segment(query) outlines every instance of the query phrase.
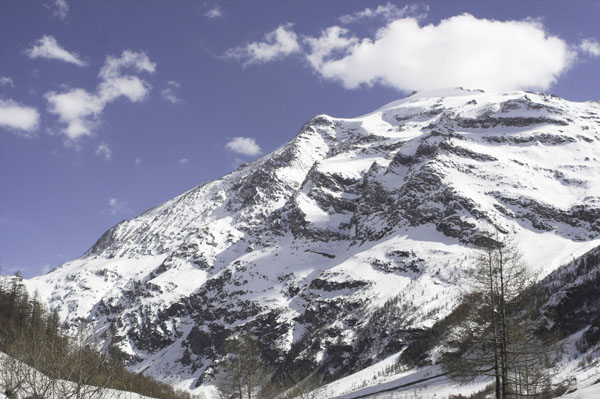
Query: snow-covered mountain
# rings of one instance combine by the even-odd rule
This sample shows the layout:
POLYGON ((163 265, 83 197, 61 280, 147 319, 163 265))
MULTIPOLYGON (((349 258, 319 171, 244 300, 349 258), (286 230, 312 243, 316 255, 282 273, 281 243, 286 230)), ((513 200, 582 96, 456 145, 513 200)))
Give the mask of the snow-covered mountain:
POLYGON ((192 391, 209 382, 215 360, 222 355, 224 338, 236 331, 250 330, 259 337, 263 357, 274 364, 325 370, 331 378, 358 370, 399 351, 413 335, 448 314, 456 304, 462 273, 485 229, 492 225, 513 236, 527 263, 545 275, 600 244, 600 104, 570 102, 554 96, 525 92, 495 94, 458 89, 435 92, 417 93, 357 118, 343 119, 320 115, 307 122, 293 140, 259 160, 246 164, 218 180, 207 182, 108 230, 85 255, 27 283, 69 322, 85 319, 95 322, 107 341, 127 358, 131 369, 149 373, 164 381, 192 391))

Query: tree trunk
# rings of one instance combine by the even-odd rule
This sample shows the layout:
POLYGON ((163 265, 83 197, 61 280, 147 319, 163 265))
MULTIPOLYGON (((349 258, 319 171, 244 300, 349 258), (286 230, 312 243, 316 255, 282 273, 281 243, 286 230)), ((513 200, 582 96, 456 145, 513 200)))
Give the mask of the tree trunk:
POLYGON ((508 393, 508 370, 507 347, 508 339, 506 319, 506 298, 504 274, 504 265, 503 246, 498 247, 498 272, 500 280, 500 299, 499 303, 500 307, 500 314, 501 346, 502 393, 502 398, 505 399, 508 393))
POLYGON ((494 286, 493 257, 492 249, 488 249, 488 268, 489 276, 488 274, 489 286, 489 304, 491 312, 492 322, 494 333, 493 339, 494 341, 494 362, 495 384, 495 395, 496 399, 502 399, 501 390, 501 384, 499 364, 499 355, 498 351, 499 343, 499 334, 496 313, 496 300, 494 294, 495 290, 494 286))

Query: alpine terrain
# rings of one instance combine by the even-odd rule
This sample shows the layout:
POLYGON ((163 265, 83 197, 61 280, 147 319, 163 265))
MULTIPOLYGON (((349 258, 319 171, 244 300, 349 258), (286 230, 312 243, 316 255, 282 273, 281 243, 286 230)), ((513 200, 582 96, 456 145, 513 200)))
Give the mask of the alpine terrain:
MULTIPOLYGON (((224 341, 233 334, 250 333, 257 338, 262 359, 274 368, 318 371, 325 381, 333 381, 398 355, 453 311, 459 302, 464 272, 491 226, 514 240, 526 264, 538 272, 539 285, 547 288, 547 303, 541 313, 555 326, 573 326, 562 330, 564 337, 600 329, 599 302, 595 283, 574 295, 600 266, 600 103, 575 103, 550 95, 527 92, 492 93, 454 89, 416 93, 363 116, 349 119, 318 115, 305 124, 294 139, 259 160, 245 164, 218 180, 206 182, 107 231, 81 258, 65 263, 46 275, 25 282, 31 292, 36 291, 72 327, 83 319, 95 326, 107 348, 124 359, 130 370, 146 373, 177 387, 199 392, 214 384, 225 349, 224 341), (565 321, 556 314, 574 318, 565 321)), ((424 365, 434 362, 439 351, 432 345, 423 356, 424 365)))

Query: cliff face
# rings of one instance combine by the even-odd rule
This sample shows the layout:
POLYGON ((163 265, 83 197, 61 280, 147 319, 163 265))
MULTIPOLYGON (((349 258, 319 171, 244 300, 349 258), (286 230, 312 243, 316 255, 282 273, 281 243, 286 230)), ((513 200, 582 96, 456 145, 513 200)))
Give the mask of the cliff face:
POLYGON ((85 255, 29 282, 69 324, 81 318, 94 322, 106 341, 125 356, 131 369, 148 372, 164 381, 192 390, 209 381, 213 364, 222 354, 224 339, 234 331, 252 330, 259 339, 264 357, 277 366, 291 363, 327 369, 332 377, 359 368, 398 350, 419 330, 428 327, 453 309, 461 280, 461 268, 467 263, 484 230, 491 225, 515 237, 527 263, 546 274, 600 244, 600 104, 574 103, 552 96, 522 92, 495 94, 457 89, 443 92, 418 93, 353 120, 320 115, 307 122, 293 140, 265 157, 243 166, 220 179, 203 184, 107 231, 85 255))

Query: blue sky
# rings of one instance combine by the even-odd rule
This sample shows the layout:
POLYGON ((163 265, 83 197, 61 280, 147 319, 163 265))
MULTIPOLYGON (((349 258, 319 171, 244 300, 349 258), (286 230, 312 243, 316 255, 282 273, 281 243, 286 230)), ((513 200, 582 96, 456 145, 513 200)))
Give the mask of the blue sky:
POLYGON ((292 138, 306 120, 319 113, 348 117, 364 114, 415 90, 459 86, 497 90, 530 89, 552 93, 571 100, 600 100, 600 2, 594 1, 432 1, 427 3, 394 1, 152 1, 0 0, 0 260, 3 274, 19 270, 28 278, 81 255, 108 228, 207 180, 221 177, 241 163, 268 153, 292 138))

